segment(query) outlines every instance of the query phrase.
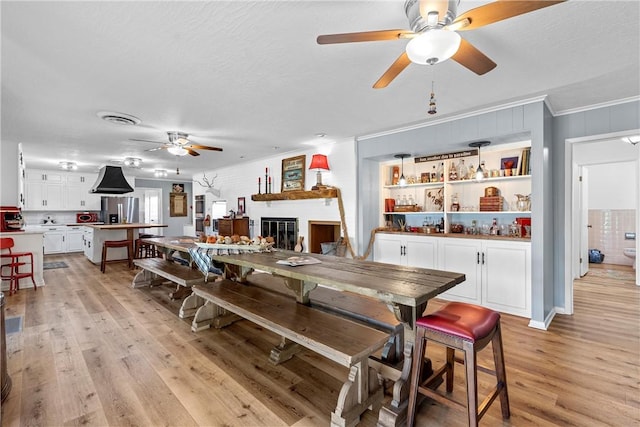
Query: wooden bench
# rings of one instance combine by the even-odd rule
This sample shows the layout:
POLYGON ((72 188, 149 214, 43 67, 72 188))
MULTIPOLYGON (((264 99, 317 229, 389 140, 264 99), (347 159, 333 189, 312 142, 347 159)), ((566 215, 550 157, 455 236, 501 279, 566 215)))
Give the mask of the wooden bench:
POLYGON ((137 273, 132 282, 132 287, 135 288, 146 286, 153 286, 158 285, 167 281, 167 280, 177 284, 176 291, 169 294, 171 299, 177 299, 182 297, 191 293, 190 289, 193 285, 205 283, 205 277, 200 271, 171 261, 159 258, 146 258, 142 259, 134 259, 133 264, 142 270, 137 273))
POLYGON ((326 357, 350 369, 347 381, 342 386, 336 407, 331 417, 333 426, 351 426, 359 422, 360 416, 367 408, 377 411, 381 407, 383 396, 382 381, 375 370, 368 363, 369 356, 377 350, 383 347, 389 338, 389 334, 354 321, 298 303, 292 297, 257 286, 242 284, 226 279, 211 284, 197 285, 192 288, 193 294, 207 301, 197 311, 192 324, 192 330, 197 331, 212 324, 217 327, 222 327, 240 318, 246 319, 283 337, 281 343, 271 351, 270 361, 276 364, 290 359, 299 349, 298 344, 326 357))

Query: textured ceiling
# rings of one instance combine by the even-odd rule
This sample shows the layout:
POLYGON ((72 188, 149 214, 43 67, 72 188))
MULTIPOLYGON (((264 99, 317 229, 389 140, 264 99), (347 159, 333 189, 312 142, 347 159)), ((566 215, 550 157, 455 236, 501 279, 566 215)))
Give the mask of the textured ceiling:
MULTIPOLYGON (((404 49, 406 40, 317 46, 316 36, 325 34, 409 27, 400 1, 347 1, 61 2, 1 1, 2 61, 2 141, 22 141, 28 168, 53 168, 62 160, 77 161, 86 172, 127 156, 142 157, 145 166, 133 174, 150 177, 154 167, 174 172, 178 163, 184 179, 201 171, 303 148, 320 132, 337 141, 547 94, 553 110, 559 112, 640 96, 640 3, 636 1, 571 1, 460 34, 497 63, 497 69, 479 77, 451 60, 435 66, 411 65, 385 89, 374 90, 371 86, 404 49), (159 144, 130 141, 134 138, 166 142, 166 130, 190 133, 194 143, 223 147, 223 153, 202 151, 199 157, 176 158, 164 150, 148 152, 159 144), (99 120, 98 111, 113 111, 134 115, 143 121, 140 126, 122 126, 99 120), (438 112, 434 117, 426 115, 432 80, 435 84, 438 112)), ((458 13, 488 2, 461 0, 458 13)))

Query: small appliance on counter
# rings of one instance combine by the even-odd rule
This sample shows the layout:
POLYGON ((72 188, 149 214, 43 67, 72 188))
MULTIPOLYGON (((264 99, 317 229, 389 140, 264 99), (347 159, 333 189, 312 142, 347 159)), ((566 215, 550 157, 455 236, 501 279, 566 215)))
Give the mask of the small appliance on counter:
POLYGON ((0 206, 0 232, 9 232, 24 231, 24 220, 22 216, 20 208, 13 206, 0 206))
POLYGON ((79 223, 94 223, 99 222, 99 214, 97 213, 86 212, 76 213, 76 222, 79 223))

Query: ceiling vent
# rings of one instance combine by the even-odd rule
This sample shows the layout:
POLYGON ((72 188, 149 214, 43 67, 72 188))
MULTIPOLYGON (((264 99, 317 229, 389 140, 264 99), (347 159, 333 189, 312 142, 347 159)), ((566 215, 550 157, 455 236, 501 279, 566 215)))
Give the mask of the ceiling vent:
POLYGON ((97 116, 102 119, 111 123, 122 125, 137 125, 141 123, 141 120, 134 116, 122 113, 110 112, 105 111, 97 112, 97 116))

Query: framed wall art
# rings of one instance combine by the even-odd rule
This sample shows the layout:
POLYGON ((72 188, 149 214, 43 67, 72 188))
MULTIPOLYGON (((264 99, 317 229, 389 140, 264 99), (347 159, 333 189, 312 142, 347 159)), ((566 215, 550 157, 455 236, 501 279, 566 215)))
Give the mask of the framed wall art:
POLYGON ((187 216, 188 213, 187 208, 187 200, 188 196, 187 193, 181 192, 171 192, 170 195, 170 217, 176 217, 187 216))
POLYGON ((303 191, 305 188, 305 177, 306 155, 302 155, 285 159, 282 160, 282 179, 281 190, 282 192, 291 191, 303 191))
POLYGON ((241 217, 244 216, 244 215, 246 211, 245 201, 245 197, 238 197, 237 215, 241 217))

